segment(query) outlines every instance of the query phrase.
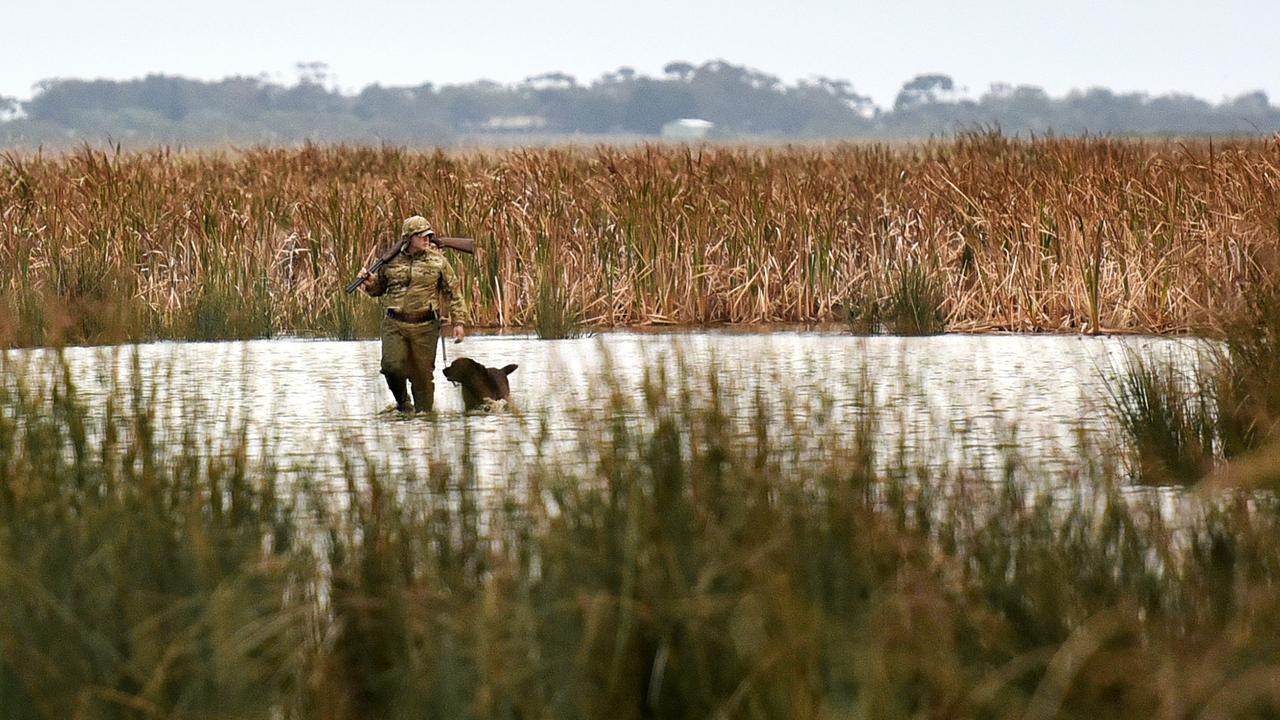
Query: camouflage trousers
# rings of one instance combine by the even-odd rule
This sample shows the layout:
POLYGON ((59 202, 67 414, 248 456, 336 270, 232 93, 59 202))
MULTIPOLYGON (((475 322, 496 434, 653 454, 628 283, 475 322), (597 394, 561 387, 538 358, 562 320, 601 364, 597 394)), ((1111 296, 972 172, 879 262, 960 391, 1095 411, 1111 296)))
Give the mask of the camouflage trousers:
POLYGON ((381 373, 390 377, 404 378, 413 383, 413 394, 418 404, 426 403, 429 408, 434 389, 434 367, 441 326, 439 320, 419 323, 408 323, 383 317, 381 327, 381 373))

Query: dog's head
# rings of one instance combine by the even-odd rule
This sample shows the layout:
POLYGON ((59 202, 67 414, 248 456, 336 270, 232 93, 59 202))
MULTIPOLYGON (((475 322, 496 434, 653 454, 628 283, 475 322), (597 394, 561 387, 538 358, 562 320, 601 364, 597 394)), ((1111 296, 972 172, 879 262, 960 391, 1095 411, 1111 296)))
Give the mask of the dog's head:
POLYGON ((456 359, 447 367, 443 371, 444 376, 453 383, 466 384, 469 379, 473 381, 486 375, 484 366, 469 358, 461 357, 456 359))

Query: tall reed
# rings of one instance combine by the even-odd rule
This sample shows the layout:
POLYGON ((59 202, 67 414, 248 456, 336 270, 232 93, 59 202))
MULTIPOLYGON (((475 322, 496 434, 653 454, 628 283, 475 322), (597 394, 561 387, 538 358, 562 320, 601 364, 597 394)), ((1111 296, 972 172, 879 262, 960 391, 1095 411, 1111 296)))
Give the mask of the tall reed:
POLYGON ((102 342, 141 337, 243 337, 270 334, 368 335, 377 328, 339 289, 410 213, 425 214, 447 234, 475 236, 481 249, 477 258, 454 256, 477 325, 529 326, 536 322, 539 280, 550 269, 565 280, 591 326, 832 321, 853 287, 875 294, 866 299, 887 308, 902 267, 927 267, 953 330, 1186 332, 1201 326, 1263 276, 1266 258, 1275 253, 1280 212, 1280 140, 1266 139, 1209 143, 1049 138, 1025 140, 975 134, 920 144, 774 148, 654 147, 415 153, 395 148, 324 146, 188 154, 169 151, 103 152, 87 148, 63 155, 5 155, 0 165, 0 294, 8 306, 28 309, 2 319, 10 342, 102 342))

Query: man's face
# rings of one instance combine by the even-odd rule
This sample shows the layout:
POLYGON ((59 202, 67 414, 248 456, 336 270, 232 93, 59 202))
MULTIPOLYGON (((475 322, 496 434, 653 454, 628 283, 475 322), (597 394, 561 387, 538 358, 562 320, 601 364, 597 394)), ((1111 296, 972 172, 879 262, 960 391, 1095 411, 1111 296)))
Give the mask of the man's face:
POLYGON ((425 251, 431 244, 429 234, 419 234, 411 237, 409 243, 409 252, 415 255, 425 251))

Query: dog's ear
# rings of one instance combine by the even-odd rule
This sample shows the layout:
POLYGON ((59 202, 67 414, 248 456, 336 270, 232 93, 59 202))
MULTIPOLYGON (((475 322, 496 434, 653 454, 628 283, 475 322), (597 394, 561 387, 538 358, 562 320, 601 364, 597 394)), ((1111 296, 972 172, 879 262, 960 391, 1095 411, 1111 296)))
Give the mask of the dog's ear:
POLYGON ((509 375, 513 372, 518 368, 518 364, 509 364, 500 369, 503 374, 509 375))

